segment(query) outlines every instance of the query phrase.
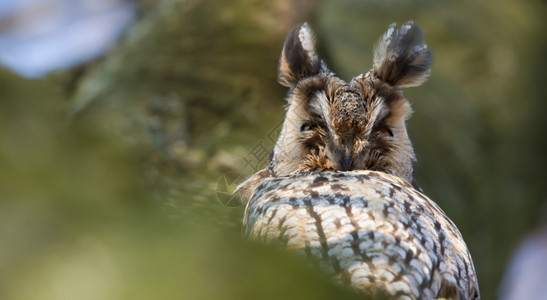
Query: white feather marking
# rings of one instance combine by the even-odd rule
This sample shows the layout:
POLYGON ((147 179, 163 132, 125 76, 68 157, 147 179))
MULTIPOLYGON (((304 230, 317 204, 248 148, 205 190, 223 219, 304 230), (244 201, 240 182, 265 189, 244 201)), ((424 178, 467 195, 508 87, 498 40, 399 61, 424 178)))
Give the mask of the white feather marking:
POLYGON ((366 127, 366 132, 371 133, 374 127, 375 123, 375 121, 384 118, 387 114, 389 110, 385 109, 384 109, 386 105, 383 98, 379 96, 376 100, 372 102, 372 107, 370 108, 370 112, 369 114, 371 119, 367 122, 366 127))
POLYGON ((315 38, 313 33, 311 29, 307 23, 304 23, 301 28, 299 32, 299 39, 303 48, 307 53, 312 62, 317 62, 318 58, 315 52, 315 38))
MULTIPOLYGON (((411 292, 409 284, 401 281, 397 281, 399 282, 394 282, 390 284, 389 288, 394 291, 400 291, 403 293, 409 294, 411 292)), ((395 292, 392 294, 396 294, 395 292)))
POLYGON ((314 111, 322 113, 322 116, 325 121, 328 121, 329 110, 328 99, 326 95, 325 91, 319 91, 315 93, 316 100, 318 101, 312 101, 311 106, 314 111))
POLYGON ((394 23, 390 25, 390 26, 383 36, 380 38, 375 47, 373 53, 373 65, 375 69, 378 69, 381 65, 382 63, 385 59, 387 55, 389 45, 390 45, 393 33, 394 33, 396 24, 394 23))

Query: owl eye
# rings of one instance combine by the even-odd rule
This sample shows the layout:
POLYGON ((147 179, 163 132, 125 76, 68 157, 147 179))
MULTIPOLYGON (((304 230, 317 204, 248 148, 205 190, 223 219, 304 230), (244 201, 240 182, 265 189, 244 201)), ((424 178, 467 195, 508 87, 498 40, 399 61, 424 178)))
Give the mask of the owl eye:
POLYGON ((301 125, 303 126, 300 127, 300 131, 302 132, 311 130, 315 127, 314 124, 307 122, 301 125))
POLYGON ((388 136, 393 137, 393 133, 392 132, 389 128, 385 127, 382 127, 378 129, 384 134, 388 136))

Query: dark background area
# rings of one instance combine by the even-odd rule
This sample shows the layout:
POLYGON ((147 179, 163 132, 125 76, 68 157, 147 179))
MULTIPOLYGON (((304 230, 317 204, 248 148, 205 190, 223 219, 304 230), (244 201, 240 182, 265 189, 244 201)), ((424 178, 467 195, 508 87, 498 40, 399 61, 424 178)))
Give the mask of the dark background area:
MULTIPOLYGON (((520 241, 547 219, 547 196, 545 190, 547 107, 546 99, 547 7, 544 2, 503 0, 489 3, 473 1, 389 1, 325 0, 274 1, 137 0, 135 20, 108 51, 96 59, 34 79, 24 78, 4 68, 0 71, 0 299, 204 299, 353 298, 320 275, 306 268, 290 254, 240 239, 243 205, 226 195, 239 182, 265 163, 282 119, 285 89, 276 83, 276 67, 285 35, 296 24, 307 20, 317 33, 319 54, 340 77, 347 80, 371 69, 373 44, 391 23, 413 20, 421 25, 435 57, 431 76, 423 86, 404 90, 416 111, 407 124, 418 158, 416 174, 418 183, 458 226, 474 259, 483 299, 493 299, 508 261, 520 241)), ((0 18, 0 34, 8 21, 0 18)))

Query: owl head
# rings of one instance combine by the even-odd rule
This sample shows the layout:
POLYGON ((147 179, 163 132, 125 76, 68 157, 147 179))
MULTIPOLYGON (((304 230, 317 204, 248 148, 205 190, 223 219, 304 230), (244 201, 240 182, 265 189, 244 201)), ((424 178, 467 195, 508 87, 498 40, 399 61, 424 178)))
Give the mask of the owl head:
POLYGON ((267 168, 257 173, 240 185, 236 191, 245 196, 253 195, 254 189, 263 178, 273 176, 283 176, 306 171, 335 171, 372 170, 385 172, 399 177, 416 186, 413 174, 414 152, 406 130, 405 122, 412 113, 411 105, 402 92, 401 88, 421 85, 426 80, 432 65, 432 53, 425 43, 422 29, 411 21, 398 27, 393 23, 378 42, 374 50, 374 62, 371 70, 355 77, 348 83, 335 76, 316 53, 314 35, 307 23, 296 26, 287 36, 279 61, 278 78, 279 83, 289 88, 287 96, 286 116, 278 139, 271 154, 271 159, 267 168))

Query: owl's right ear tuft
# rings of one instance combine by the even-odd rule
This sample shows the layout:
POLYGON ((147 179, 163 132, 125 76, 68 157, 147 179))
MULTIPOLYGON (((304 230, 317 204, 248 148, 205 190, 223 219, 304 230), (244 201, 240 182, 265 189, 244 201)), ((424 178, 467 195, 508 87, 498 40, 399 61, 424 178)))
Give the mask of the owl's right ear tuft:
POLYGON ((321 63, 315 51, 315 38, 313 33, 307 23, 303 23, 293 28, 286 38, 279 63, 278 72, 278 82, 283 85, 289 87, 293 87, 303 78, 315 75, 319 73, 321 69, 321 63))
POLYGON ((397 28, 396 24, 392 24, 384 35, 379 40, 374 50, 374 59, 373 74, 384 81, 393 86, 400 87, 406 87, 417 86, 423 83, 427 78, 430 72, 433 61, 433 56, 431 51, 425 43, 423 32, 419 26, 411 21, 410 21, 397 28))

